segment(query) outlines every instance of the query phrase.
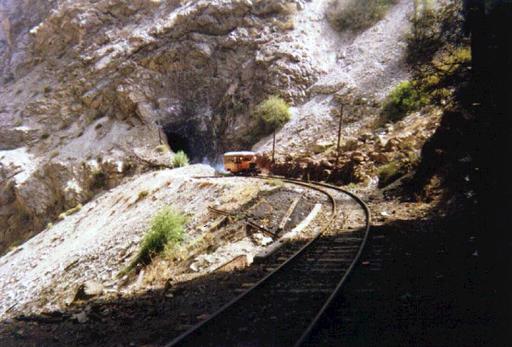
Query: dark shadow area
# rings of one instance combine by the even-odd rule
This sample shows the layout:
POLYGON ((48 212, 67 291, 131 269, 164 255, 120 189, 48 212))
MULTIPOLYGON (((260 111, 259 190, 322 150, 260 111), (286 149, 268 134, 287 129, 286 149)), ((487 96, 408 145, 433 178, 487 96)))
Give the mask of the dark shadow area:
POLYGON ((170 147, 173 152, 183 151, 188 154, 189 153, 191 153, 191 147, 188 139, 184 136, 180 134, 169 131, 165 131, 165 134, 167 138, 168 143, 170 147))
POLYGON ((373 228, 368 246, 363 256, 361 265, 350 279, 342 294, 335 301, 306 345, 312 346, 507 346, 509 341, 501 334, 509 322, 503 319, 498 295, 490 283, 490 277, 478 252, 478 239, 477 214, 463 213, 448 217, 417 220, 401 220, 373 228))
POLYGON ((510 321, 512 314, 512 236, 509 216, 512 209, 512 187, 508 162, 512 155, 512 40, 510 25, 512 21, 512 3, 501 1, 491 1, 465 0, 466 33, 471 40, 472 67, 461 76, 464 81, 457 90, 457 98, 455 106, 444 114, 439 128, 436 133, 425 145, 422 152, 422 160, 416 176, 411 183, 410 191, 428 197, 428 187, 433 177, 441 178, 447 195, 467 196, 474 203, 473 209, 478 217, 474 219, 474 226, 478 242, 477 246, 484 271, 489 275, 485 284, 497 296, 498 310, 505 320, 510 321))
POLYGON ((200 128, 196 121, 192 121, 182 124, 167 124, 162 127, 168 144, 173 152, 184 151, 187 155, 192 163, 198 163, 202 162, 204 158, 214 157, 216 154, 216 148, 215 141, 208 132, 199 130, 200 128))
MULTIPOLYGON (((503 346, 499 331, 506 323, 500 315, 500 302, 478 250, 478 213, 465 212, 451 216, 399 221, 374 227, 361 263, 313 336, 312 346, 503 346)), ((282 261, 283 250, 245 269, 226 273, 215 273, 163 289, 144 292, 128 298, 92 301, 72 306, 67 311, 20 317, 0 323, 0 346, 116 346, 141 345, 162 346, 239 294, 244 283, 253 283, 268 273, 267 269, 282 261), (87 321, 81 324, 72 316, 86 311, 87 321)), ((268 321, 272 326, 263 340, 289 332, 288 340, 294 340, 296 332, 282 328, 287 324, 268 321)), ((289 308, 311 310, 311 303, 301 302, 289 308)), ((288 247, 300 247, 302 243, 292 244, 288 247)))
POLYGON ((68 310, 30 316, 19 316, 12 320, 0 322, 0 347, 14 346, 139 346, 143 345, 162 346, 168 343, 174 338, 218 309, 227 302, 239 295, 243 283, 254 283, 268 273, 267 268, 281 262, 278 258, 287 250, 300 248, 305 242, 292 243, 261 261, 256 261, 249 267, 231 272, 218 272, 186 282, 170 286, 164 289, 152 290, 126 298, 103 300, 94 300, 70 306, 68 310), (87 322, 81 324, 72 316, 86 311, 87 322))

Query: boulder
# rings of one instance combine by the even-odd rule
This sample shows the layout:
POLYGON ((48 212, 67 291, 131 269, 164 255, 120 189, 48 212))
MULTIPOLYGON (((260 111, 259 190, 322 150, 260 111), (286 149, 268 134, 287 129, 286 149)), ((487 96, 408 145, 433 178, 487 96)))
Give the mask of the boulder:
POLYGON ((331 141, 321 140, 313 144, 311 148, 311 151, 316 154, 322 153, 324 152, 331 147, 334 146, 334 142, 331 141))
POLYGON ((91 280, 89 280, 82 284, 78 287, 73 301, 83 300, 87 300, 93 297, 95 297, 99 296, 103 294, 104 288, 102 284, 98 282, 91 280))

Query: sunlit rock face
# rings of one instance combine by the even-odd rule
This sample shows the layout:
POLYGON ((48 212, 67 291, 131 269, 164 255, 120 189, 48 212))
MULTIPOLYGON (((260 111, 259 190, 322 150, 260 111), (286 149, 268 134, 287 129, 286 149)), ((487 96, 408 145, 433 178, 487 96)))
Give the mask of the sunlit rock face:
MULTIPOLYGON (((324 17, 330 0, 166 0, 53 0, 0 0, 0 253, 14 242, 39 231, 62 212, 90 199, 100 192, 118 185, 125 177, 168 164, 174 151, 185 150, 193 162, 215 161, 223 151, 249 148, 259 140, 254 134, 255 121, 251 116, 255 106, 270 94, 280 95, 293 105, 294 119, 277 134, 282 153, 301 153, 321 139, 330 140, 336 136, 336 112, 342 102, 354 120, 374 107, 374 100, 381 100, 395 83, 408 77, 402 59, 411 1, 400 0, 382 21, 362 33, 350 34, 335 32, 324 17), (161 151, 162 144, 169 144, 172 151, 161 151)), ((254 149, 267 151, 270 142, 263 139, 254 149)), ((355 132, 362 122, 354 122, 346 128, 349 133, 355 132)))
POLYGON ((30 38, 30 30, 46 18, 50 12, 57 4, 56 0, 41 1, 35 0, 0 0, 0 86, 15 79, 23 71, 23 65, 30 62, 30 46, 32 42, 30 38))
POLYGON ((172 154, 155 150, 162 142, 187 151, 194 161, 211 160, 224 150, 248 146, 256 139, 250 137, 253 124, 250 115, 254 105, 270 94, 280 94, 291 102, 303 100, 308 87, 317 79, 320 69, 303 46, 290 44, 289 26, 283 25, 304 7, 302 0, 247 0, 179 1, 140 0, 134 1, 109 0, 43 1, 30 0, 22 1, 0 0, 0 253, 16 241, 40 230, 61 212, 89 199, 98 192, 115 186, 125 177, 154 166, 168 163, 172 154))

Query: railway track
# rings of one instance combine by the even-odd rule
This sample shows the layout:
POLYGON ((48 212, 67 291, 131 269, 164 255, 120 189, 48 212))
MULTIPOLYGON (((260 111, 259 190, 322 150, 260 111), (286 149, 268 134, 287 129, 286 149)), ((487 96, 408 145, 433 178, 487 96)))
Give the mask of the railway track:
MULTIPOLYGON (((370 226, 370 214, 368 208, 362 200, 352 193, 335 186, 321 183, 312 183, 277 177, 268 177, 256 176, 257 180, 278 178, 287 183, 301 186, 318 191, 327 197, 331 206, 329 217, 319 234, 294 252, 286 255, 290 257, 280 265, 270 271, 268 275, 214 313, 207 319, 199 323, 169 343, 168 347, 181 346, 299 346, 304 343, 342 287, 358 261, 366 242, 370 226), (361 228, 349 231, 335 230, 342 227, 342 214, 341 207, 347 196, 357 203, 364 215, 365 223, 361 228)), ((218 179, 224 176, 213 176, 218 179)))

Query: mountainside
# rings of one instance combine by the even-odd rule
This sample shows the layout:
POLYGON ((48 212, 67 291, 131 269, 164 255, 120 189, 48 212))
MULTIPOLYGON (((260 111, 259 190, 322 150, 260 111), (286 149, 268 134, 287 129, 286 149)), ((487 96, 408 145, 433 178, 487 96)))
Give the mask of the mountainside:
MULTIPOLYGON (((0 250, 39 231, 62 212, 90 199, 100 191, 118 185, 124 177, 168 163, 172 154, 158 145, 169 143, 173 151, 185 150, 194 162, 213 161, 225 150, 250 147, 256 139, 252 136, 257 125, 251 116, 254 106, 269 94, 279 94, 295 105, 294 118, 278 136, 283 151, 301 151, 321 139, 332 139, 335 135, 335 112, 339 103, 349 106, 353 126, 346 127, 346 134, 352 133, 372 119, 368 115, 378 113, 375 104, 400 80, 408 76, 403 63, 403 37, 408 27, 407 14, 410 10, 409 1, 400 1, 381 22, 360 34, 335 32, 324 17, 329 1, 139 1, 105 1, 53 1, 43 5, 36 1, 17 2, 1 1, 2 21, 0 47, 2 76, 0 94, 0 174, 2 178, 0 224, 4 226, 0 242, 0 250)), ((268 150, 268 145, 255 147, 268 150)))
POLYGON ((40 230, 61 212, 88 200, 100 190, 117 185, 123 177, 168 162, 170 155, 156 146, 168 142, 174 150, 185 149, 195 162, 206 158, 215 159, 224 149, 245 146, 252 127, 248 112, 264 95, 278 91, 290 100, 300 100, 318 75, 319 68, 303 47, 286 47, 290 39, 283 28, 291 15, 304 6, 300 1, 129 1, 105 1, 54 1, 43 5, 36 1, 18 2, 2 1, 1 60, 2 81, 0 93, 1 101, 0 174, 2 178, 0 224, 4 226, 0 249, 4 250, 12 242, 40 230))
MULTIPOLYGON (((355 137, 376 119, 381 102, 394 85, 410 75, 404 61, 405 36, 410 26, 408 18, 412 5, 406 0, 399 1, 380 22, 361 32, 337 32, 327 21, 330 1, 277 0, 169 1, 142 0, 129 2, 116 0, 84 1, 2 1, 0 5, 0 69, 3 77, 0 81, 0 226, 0 252, 48 227, 41 238, 48 239, 51 226, 64 211, 76 210, 102 192, 121 184, 120 192, 133 185, 131 176, 169 165, 174 152, 183 149, 194 162, 216 162, 223 151, 235 149, 246 149, 256 142, 257 123, 252 116, 255 106, 267 95, 279 95, 292 104, 293 119, 278 133, 279 153, 306 154, 320 141, 332 143, 335 139, 338 107, 343 104, 348 115, 343 135, 355 137)), ((256 150, 269 153, 269 144, 263 140, 254 146, 256 150)), ((91 202, 82 208, 91 210, 91 202)), ((11 302, 3 302, 6 310, 11 302)))
POLYGON ((0 0, 0 346, 131 345, 162 346, 200 322, 209 321, 196 337, 212 346, 224 341, 295 341, 314 315, 321 318, 308 333, 309 345, 386 346, 478 345, 498 346, 497 325, 508 326, 505 302, 509 293, 501 283, 508 272, 510 242, 507 228, 508 176, 495 157, 508 153, 510 32, 501 30, 512 14, 509 1, 391 0, 0 0), (231 305, 227 315, 214 313, 236 297, 250 314, 231 305), (248 165, 247 171, 226 172, 239 165, 248 165), (278 322, 286 322, 295 326, 284 330, 278 322), (318 316, 328 297, 329 309, 318 316))

